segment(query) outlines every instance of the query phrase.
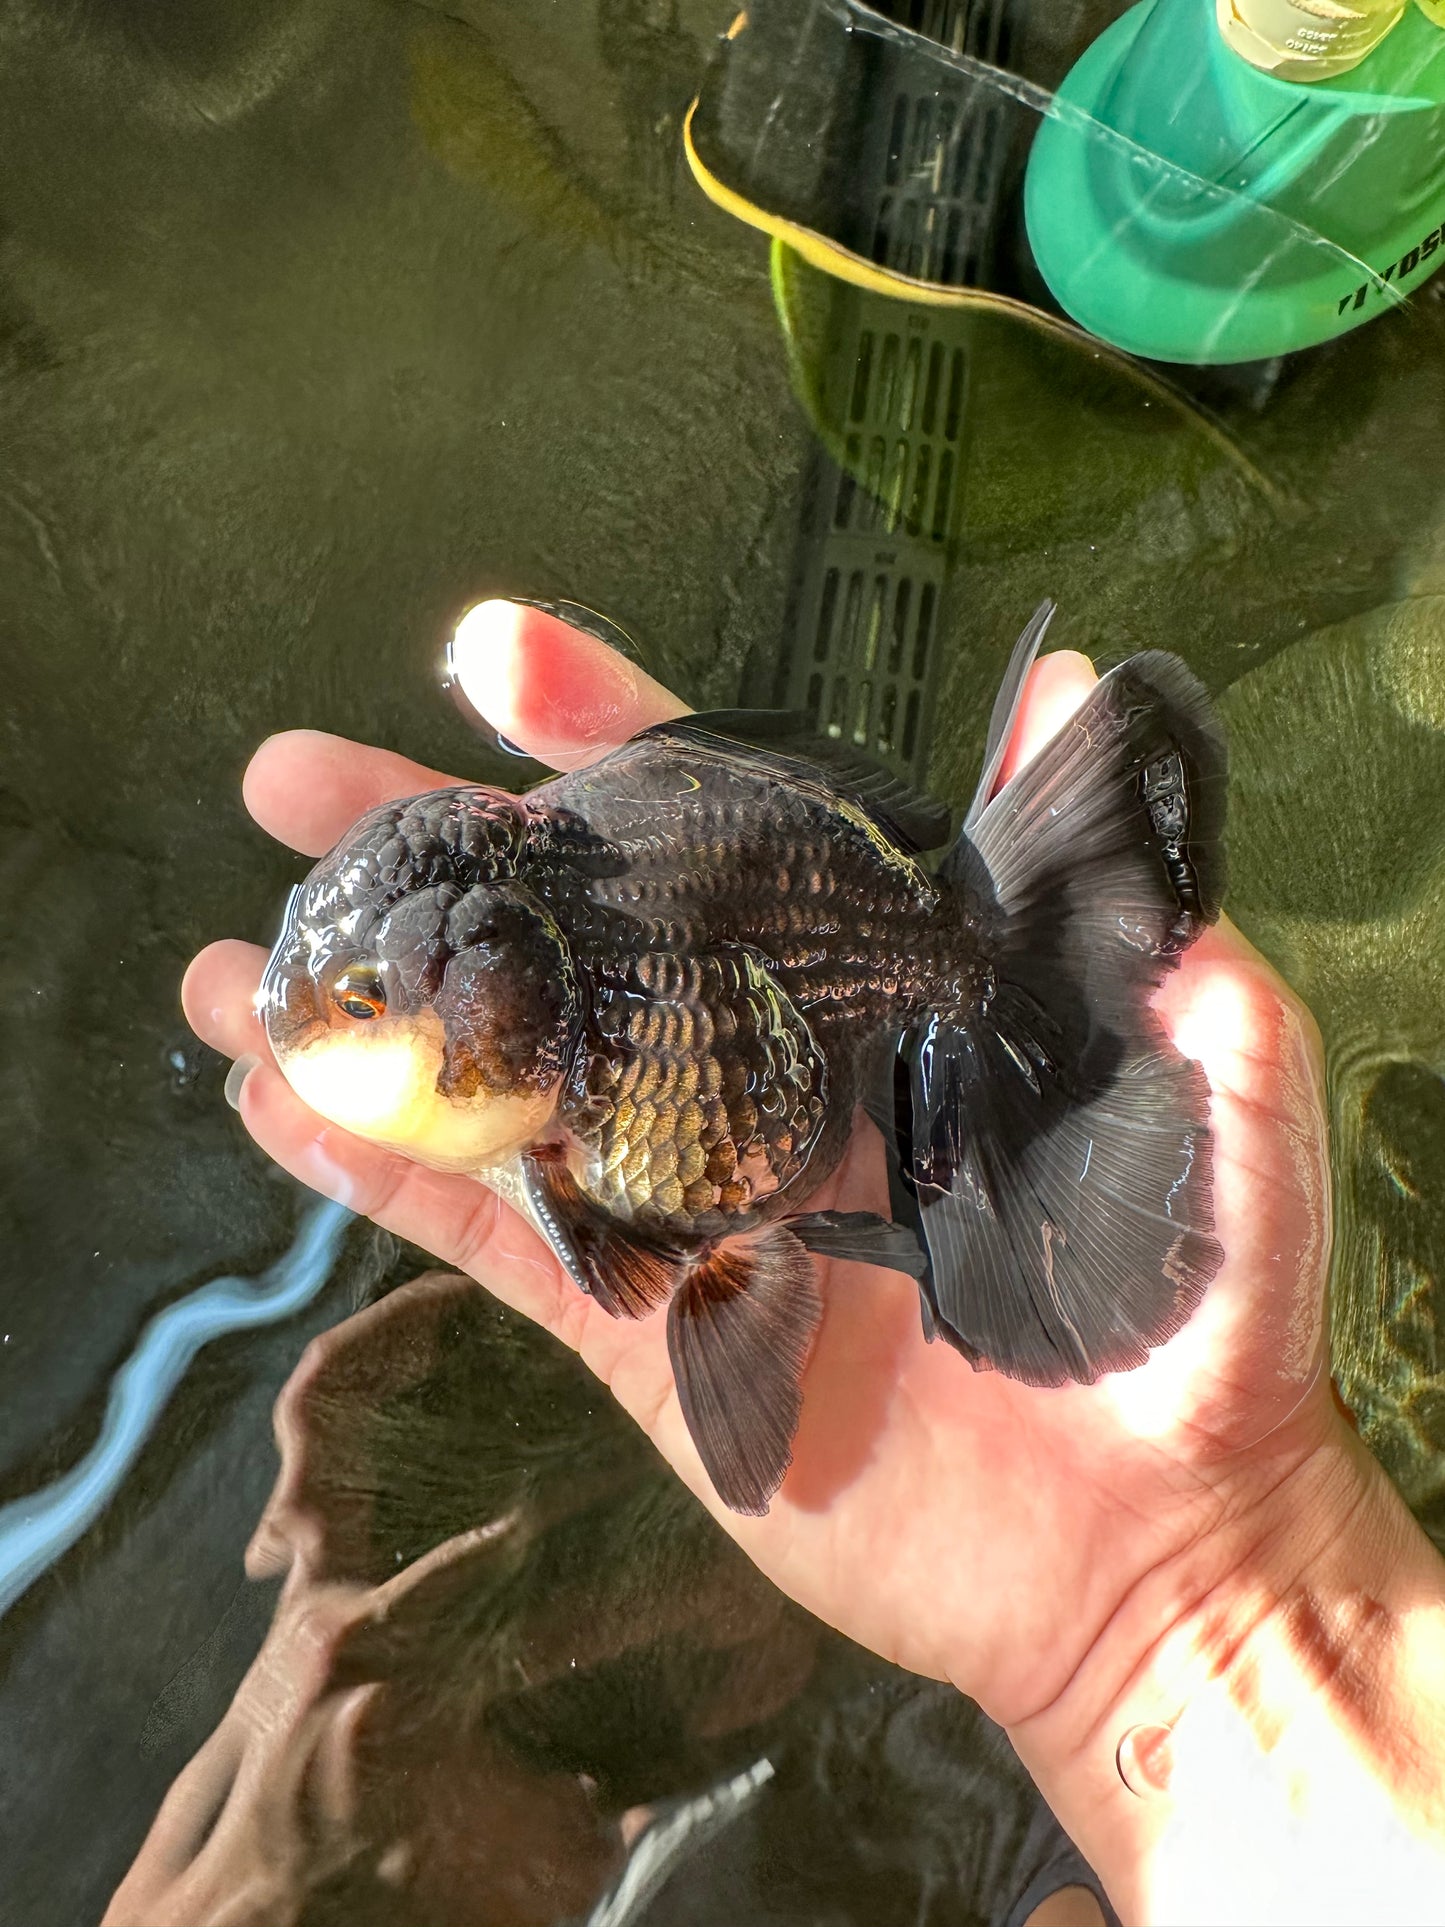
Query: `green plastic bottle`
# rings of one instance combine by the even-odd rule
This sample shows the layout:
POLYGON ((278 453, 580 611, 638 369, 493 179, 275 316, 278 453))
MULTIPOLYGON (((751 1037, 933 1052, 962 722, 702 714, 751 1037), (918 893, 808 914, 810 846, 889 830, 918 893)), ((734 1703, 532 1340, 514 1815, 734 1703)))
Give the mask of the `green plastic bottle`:
POLYGON ((1091 332, 1137 355, 1183 363, 1233 362, 1270 357, 1326 341, 1406 301, 1445 259, 1445 34, 1414 6, 1349 74, 1307 84, 1282 79, 1239 57, 1218 29, 1214 0, 1142 0, 1093 43, 1062 83, 1032 146, 1024 207, 1034 259, 1062 308, 1091 332))

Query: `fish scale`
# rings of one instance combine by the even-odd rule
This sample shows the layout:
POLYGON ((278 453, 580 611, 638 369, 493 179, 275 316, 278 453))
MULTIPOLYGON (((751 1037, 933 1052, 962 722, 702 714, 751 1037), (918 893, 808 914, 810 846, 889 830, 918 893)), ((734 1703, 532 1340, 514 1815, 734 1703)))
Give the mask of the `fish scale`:
POLYGON ((781 1191, 804 1168, 825 1115, 827 1070, 796 1012, 790 1026, 762 962, 744 952, 736 956, 644 955, 631 964, 622 983, 602 988, 594 1013, 595 1034, 579 1058, 581 1076, 561 1108, 560 1118, 586 1157, 583 1191, 600 1206, 642 1226, 687 1235, 707 1235, 781 1191))
MULTIPOLYGON (((694 847, 680 852, 634 850, 632 860, 667 866, 668 873, 594 885, 593 902, 624 912, 635 902, 654 913, 642 921, 647 944, 682 951, 704 947, 722 937, 752 945, 766 955, 794 999, 804 1008, 820 1001, 855 1004, 860 996, 889 1000, 905 994, 916 975, 919 1000, 925 999, 935 982, 934 956, 942 963, 936 920, 938 894, 921 868, 894 852, 882 864, 872 832, 860 829, 833 841, 758 822, 756 815, 731 805, 704 815, 698 833, 706 863, 696 861, 694 847)), ((821 828, 826 812, 808 799, 787 801, 821 828)), ((961 932, 953 930, 946 948, 948 960, 955 960, 961 932)))

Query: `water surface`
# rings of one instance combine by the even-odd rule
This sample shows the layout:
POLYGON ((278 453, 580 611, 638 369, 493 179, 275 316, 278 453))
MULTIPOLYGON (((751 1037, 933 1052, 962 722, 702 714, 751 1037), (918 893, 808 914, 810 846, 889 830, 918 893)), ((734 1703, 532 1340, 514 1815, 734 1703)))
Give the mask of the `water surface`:
MULTIPOLYGON (((244 818, 237 783, 251 746, 273 729, 306 724, 381 742, 460 775, 515 783, 518 769, 469 733, 438 684, 438 650, 461 607, 497 592, 573 598, 622 624, 653 671, 699 705, 878 681, 870 727, 881 727, 891 632, 848 581, 903 503, 868 472, 868 441, 901 405, 906 313, 786 259, 701 197, 681 161, 682 124, 732 0, 589 0, 532 6, 321 0, 18 5, 0 15, 0 592, 4 630, 0 972, 7 1006, 0 1505, 64 1479, 101 1438, 109 1385, 152 1319, 216 1277, 260 1275, 292 1245, 306 1201, 254 1151, 220 1097, 225 1067, 188 1036, 176 1000, 185 960, 216 933, 268 937, 297 866, 244 818)), ((1325 348, 1229 376, 1148 378, 1000 312, 927 319, 928 345, 960 366, 947 500, 918 513, 892 741, 946 795, 966 795, 1006 648, 1042 593, 1061 601, 1057 640, 1110 661, 1151 644, 1179 649, 1220 695, 1235 741, 1231 913, 1313 1004, 1329 1044, 1342 1217, 1334 1296, 1337 1376, 1369 1439, 1432 1531, 1445 1540, 1445 1270, 1445 484, 1445 300, 1432 282, 1404 309, 1325 348), (904 742, 909 688, 931 722, 904 742)), ((484 1522, 503 1525, 416 1582, 393 1664, 426 1762, 453 1761, 458 1835, 483 1801, 508 1814, 518 1921, 581 1918, 619 1870, 615 1816, 743 1787, 649 1919, 983 1920, 1028 1854, 1038 1812, 1015 1764, 972 1712, 858 1654, 771 1595, 557 1348, 490 1305, 423 1296, 325 1358, 313 1463, 341 1587, 370 1588, 484 1522), (373 1356, 411 1361, 378 1390, 373 1356)), ((7 1882, 0 1917, 34 1927, 97 1919, 176 1774, 223 1718, 272 1618, 276 1579, 243 1579, 241 1558, 277 1472, 269 1411, 310 1338, 394 1297, 429 1261, 358 1225, 305 1310, 200 1350, 106 1509, 10 1609, 0 1634, 7 1882)), ((1015 12, 1001 60, 1051 86, 1112 10, 1077 1, 1015 12)), ((436 1851, 424 1919, 478 1920, 479 1861, 436 1851)), ((999 171, 986 275, 1029 294, 1007 167, 999 171)), ((366 1919, 367 1894, 326 1875, 305 1919, 366 1919)))

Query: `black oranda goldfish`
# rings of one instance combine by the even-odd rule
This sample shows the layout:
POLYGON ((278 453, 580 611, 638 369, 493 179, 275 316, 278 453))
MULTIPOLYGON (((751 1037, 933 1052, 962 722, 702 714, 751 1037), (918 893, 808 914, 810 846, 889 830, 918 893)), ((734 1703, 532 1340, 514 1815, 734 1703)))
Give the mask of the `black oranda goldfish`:
POLYGON ((1137 1366, 1188 1318, 1217 1269, 1207 1080, 1167 1039, 1150 1001, 1167 968, 1219 912, 1226 752, 1205 691, 1174 656, 1144 652, 1111 671, 1033 763, 992 794, 1021 690, 1052 610, 1045 604, 1021 639, 996 705, 979 789, 953 841, 947 810, 796 718, 763 711, 696 715, 648 728, 600 761, 516 797, 487 787, 451 787, 373 809, 296 889, 261 992, 271 1047, 296 1092, 326 1117, 426 1164, 488 1182, 530 1215, 575 1283, 615 1316, 642 1317, 664 1304, 680 1406, 719 1496, 737 1512, 764 1513, 789 1466, 805 1366, 823 1307, 810 1253, 877 1263, 918 1277, 925 1325, 973 1362, 1043 1387, 1137 1366), (893 1155, 899 1220, 809 1207, 840 1160, 860 1103, 878 1120, 893 1155), (935 869, 919 857, 947 844, 935 869))

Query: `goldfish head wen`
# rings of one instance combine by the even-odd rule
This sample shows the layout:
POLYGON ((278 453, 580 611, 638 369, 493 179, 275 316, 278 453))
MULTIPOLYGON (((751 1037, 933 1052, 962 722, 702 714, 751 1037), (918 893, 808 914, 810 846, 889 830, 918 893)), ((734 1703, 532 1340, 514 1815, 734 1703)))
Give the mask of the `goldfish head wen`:
POLYGON ((529 829, 525 807, 500 792, 469 788, 440 791, 383 806, 364 817, 294 893, 282 933, 266 968, 258 1004, 277 1063, 301 1099, 332 1122, 439 1170, 478 1172, 508 1160, 540 1136, 553 1116, 576 1035, 580 1005, 575 971, 564 939, 544 903, 515 879, 529 829))

